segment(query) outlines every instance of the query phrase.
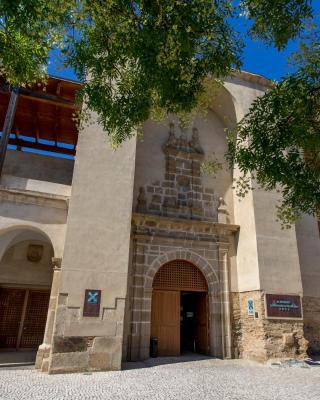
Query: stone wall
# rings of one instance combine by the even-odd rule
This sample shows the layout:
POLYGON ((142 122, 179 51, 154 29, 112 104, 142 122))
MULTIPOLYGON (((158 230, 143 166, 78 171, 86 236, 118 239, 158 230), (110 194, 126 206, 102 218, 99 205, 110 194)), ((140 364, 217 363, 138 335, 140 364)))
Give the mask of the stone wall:
POLYGON ((304 331, 303 320, 289 320, 267 319, 265 315, 264 298, 264 293, 260 290, 240 293, 232 293, 232 305, 233 319, 232 323, 234 356, 237 358, 243 358, 254 359, 260 361, 264 361, 275 358, 302 358, 306 356, 307 343, 304 337, 304 331), (247 299, 254 299, 255 316, 250 317, 247 312, 247 299))
POLYGON ((189 142, 183 129, 181 137, 176 137, 173 122, 170 125, 169 137, 163 148, 164 155, 166 161, 164 179, 150 182, 140 187, 135 210, 138 212, 179 218, 212 220, 217 222, 217 216, 218 198, 215 194, 213 188, 206 188, 202 185, 201 172, 201 163, 204 158, 204 152, 200 144, 198 130, 194 128, 191 140, 189 142))
POLYGON ((308 355, 320 355, 320 298, 316 297, 304 296, 303 299, 304 323, 304 334, 306 339, 309 343, 308 346, 308 355))
POLYGON ((90 322, 90 317, 85 318, 81 318, 80 310, 68 307, 68 296, 64 294, 59 294, 57 301, 56 314, 55 318, 50 355, 49 354, 48 373, 53 374, 71 372, 76 372, 106 370, 118 370, 121 368, 122 344, 122 332, 123 328, 122 323, 116 323, 123 317, 124 309, 124 300, 120 299, 116 303, 113 309, 103 308, 101 319, 90 322), (73 328, 74 330, 70 332, 70 322, 75 321, 73 328), (83 326, 85 321, 87 326, 83 326), (93 335, 89 335, 92 331, 93 335))
POLYGON ((224 334, 223 310, 230 305, 227 299, 223 297, 223 290, 228 287, 228 282, 224 283, 225 276, 223 260, 221 258, 221 249, 228 251, 230 234, 238 229, 234 226, 223 226, 218 224, 193 220, 173 219, 165 217, 139 214, 133 214, 133 244, 132 281, 130 297, 130 304, 131 322, 126 333, 127 347, 127 359, 132 360, 139 360, 147 358, 149 354, 150 331, 151 325, 151 302, 153 277, 162 265, 172 260, 181 259, 191 262, 201 270, 207 281, 209 298, 210 354, 222 358, 226 351, 222 346, 229 341, 222 338, 224 334))
POLYGON ((201 270, 208 283, 209 313, 210 354, 218 357, 229 356, 231 343, 230 334, 229 291, 229 262, 228 251, 232 235, 239 227, 227 224, 230 220, 226 204, 215 195, 213 188, 204 187, 201 176, 201 163, 204 159, 204 152, 200 143, 198 130, 193 127, 192 138, 188 139, 186 130, 180 127, 181 135, 176 137, 174 124, 170 123, 169 138, 162 147, 165 166, 163 179, 145 182, 144 186, 140 186, 132 222, 133 257, 131 271, 131 288, 129 314, 130 318, 127 328, 125 348, 129 360, 146 359, 149 355, 149 345, 150 339, 152 284, 153 278, 160 267, 170 261, 179 259, 189 261, 201 270))

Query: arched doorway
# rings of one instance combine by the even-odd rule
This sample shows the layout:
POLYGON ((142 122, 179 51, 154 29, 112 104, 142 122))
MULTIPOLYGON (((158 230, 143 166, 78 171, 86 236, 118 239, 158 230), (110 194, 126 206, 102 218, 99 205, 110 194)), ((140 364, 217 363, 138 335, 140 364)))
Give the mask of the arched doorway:
POLYGON ((179 355, 184 352, 195 352, 205 354, 209 354, 209 335, 208 288, 206 280, 201 271, 190 262, 183 260, 174 260, 163 265, 156 274, 153 281, 151 324, 151 337, 156 337, 158 340, 158 354, 161 356, 174 356, 179 355))
POLYGON ((36 350, 42 342, 46 325, 53 271, 51 261, 53 254, 52 244, 42 232, 25 229, 18 229, 9 232, 10 240, 3 253, 0 263, 0 350, 4 351, 13 350, 36 350))

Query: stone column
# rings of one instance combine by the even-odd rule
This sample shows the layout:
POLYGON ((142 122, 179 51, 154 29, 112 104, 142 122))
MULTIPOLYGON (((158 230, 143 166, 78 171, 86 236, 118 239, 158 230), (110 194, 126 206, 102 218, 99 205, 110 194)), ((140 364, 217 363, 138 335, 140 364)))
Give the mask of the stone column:
POLYGON ((48 371, 49 360, 52 344, 52 340, 53 330, 56 308, 57 300, 59 293, 60 276, 61 268, 61 258, 52 258, 53 274, 49 305, 48 310, 45 332, 43 342, 39 347, 37 354, 35 368, 40 370, 44 372, 48 371))
POLYGON ((52 347, 48 374, 60 373, 109 370, 121 370, 121 365, 124 335, 124 325, 126 321, 125 309, 127 309, 129 272, 131 263, 131 227, 135 165, 136 135, 127 140, 115 152, 111 147, 106 134, 92 115, 92 123, 84 129, 79 135, 68 217, 58 300, 53 332, 52 347), (87 302, 87 290, 100 292, 100 297, 93 314, 85 312, 84 307, 87 302))
POLYGON ((231 337, 231 325, 230 302, 229 275, 228 260, 228 244, 224 243, 219 245, 219 258, 220 278, 221 307, 222 331, 222 336, 223 358, 231 358, 232 356, 231 348, 232 344, 231 337))

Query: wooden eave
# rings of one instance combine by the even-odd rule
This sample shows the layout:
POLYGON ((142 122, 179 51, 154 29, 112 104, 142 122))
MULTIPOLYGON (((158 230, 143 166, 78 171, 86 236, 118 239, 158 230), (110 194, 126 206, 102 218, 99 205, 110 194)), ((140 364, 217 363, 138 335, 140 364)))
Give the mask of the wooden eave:
MULTIPOLYGON (((14 145, 19 149, 23 147, 66 154, 71 155, 75 155, 78 136, 78 128, 75 119, 76 113, 79 107, 75 101, 77 91, 81 89, 82 84, 75 82, 53 77, 49 77, 46 85, 35 85, 29 88, 19 87, 18 103, 11 132, 14 136, 10 136, 9 144, 14 145), (67 144, 67 148, 62 146, 67 144)), ((11 89, 9 85, 0 77, 0 130, 2 129, 9 101, 11 89)))

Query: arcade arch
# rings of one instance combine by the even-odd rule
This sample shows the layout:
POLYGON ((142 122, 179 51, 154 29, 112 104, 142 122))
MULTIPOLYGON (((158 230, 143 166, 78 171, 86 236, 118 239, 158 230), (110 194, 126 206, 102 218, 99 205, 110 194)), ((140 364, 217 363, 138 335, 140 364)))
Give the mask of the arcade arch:
POLYGON ((5 350, 36 349, 42 343, 46 325, 53 273, 52 264, 52 258, 54 254, 52 243, 46 234, 39 230, 22 227, 18 227, 14 229, 5 230, 0 237, 1 248, 0 275, 0 349, 5 350))

